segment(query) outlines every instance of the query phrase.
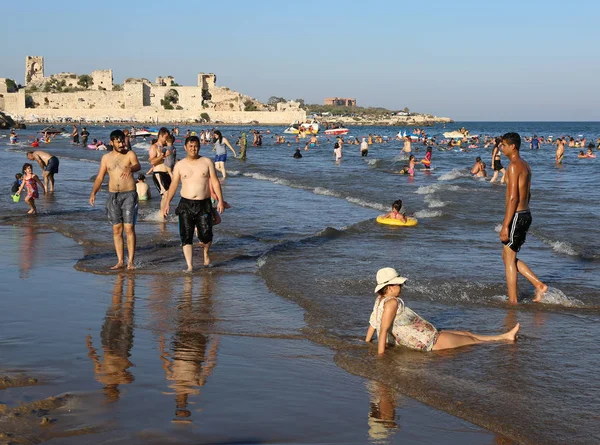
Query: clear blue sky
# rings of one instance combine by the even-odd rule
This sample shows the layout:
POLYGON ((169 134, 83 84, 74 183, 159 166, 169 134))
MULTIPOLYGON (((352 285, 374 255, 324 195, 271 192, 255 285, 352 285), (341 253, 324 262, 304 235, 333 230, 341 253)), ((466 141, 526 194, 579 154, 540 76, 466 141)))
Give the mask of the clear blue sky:
POLYGON ((0 77, 10 77, 23 84, 25 57, 31 55, 45 56, 45 75, 66 71, 81 74, 112 67, 117 84, 129 77, 144 77, 153 80, 160 75, 173 75, 181 85, 196 85, 197 72, 216 72, 217 83, 265 101, 273 95, 290 99, 303 98, 309 103, 320 103, 329 96, 355 97, 360 105, 414 110, 465 120, 600 120, 599 1, 591 1, 417 1, 389 0, 358 2, 332 0, 274 1, 216 1, 174 0, 167 2, 129 0, 97 2, 30 0, 25 8, 15 4, 10 17, 5 15, 0 31, 0 77))

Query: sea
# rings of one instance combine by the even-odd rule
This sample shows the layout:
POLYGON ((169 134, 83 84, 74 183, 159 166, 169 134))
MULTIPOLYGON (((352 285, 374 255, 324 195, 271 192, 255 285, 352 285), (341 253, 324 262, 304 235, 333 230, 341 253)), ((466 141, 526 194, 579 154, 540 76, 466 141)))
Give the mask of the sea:
MULTIPOLYGON (((433 146, 431 172, 418 163, 414 177, 398 174, 409 160, 395 134, 414 131, 411 127, 350 127, 346 140, 380 134, 385 142, 371 145, 367 157, 361 157, 358 145, 345 144, 341 162, 333 154, 334 138, 319 133, 319 146, 304 151, 306 141, 287 134, 285 144, 274 143, 284 126, 217 126, 234 146, 242 131, 260 130, 264 145, 248 147, 246 162, 229 157, 222 195, 230 205, 215 228, 210 267, 202 267, 201 247, 194 247, 195 273, 185 275, 176 216, 160 219, 158 198, 139 204, 135 272, 116 272, 112 232, 105 213, 106 184, 98 194, 95 208, 88 201, 103 152, 71 145, 70 128, 40 148, 61 159, 55 192, 37 199, 38 216, 28 216, 26 203, 12 201, 9 189, 42 125, 19 130, 19 143, 10 145, 7 131, 0 133, 0 191, 0 240, 4 250, 0 258, 0 375, 34 377, 37 383, 0 390, 0 402, 11 409, 52 398, 54 405, 43 412, 53 423, 44 429, 30 419, 0 416, 0 429, 35 443, 305 443, 600 444, 600 228, 599 159, 578 159, 579 148, 566 148, 563 165, 555 165, 555 146, 546 144, 533 151, 524 140, 520 153, 532 168, 531 205, 533 223, 519 255, 550 289, 541 303, 533 303, 534 287, 519 277, 519 305, 508 304, 499 233, 505 210, 505 186, 469 174, 478 155, 492 175, 491 148, 433 146), (479 345, 425 354, 395 347, 378 359, 375 345, 363 342, 374 301, 375 273, 381 267, 394 267, 408 279, 401 293, 405 304, 441 329, 469 330, 482 334, 497 334, 521 323, 518 342, 479 345), (391 227, 374 221, 401 198, 404 212, 419 219, 416 227, 391 227), (300 147, 302 159, 291 157, 300 147)), ((482 137, 517 132, 523 137, 542 136, 584 138, 598 146, 600 122, 458 122, 424 128, 428 136, 443 140, 443 133, 463 127, 482 137)), ((146 173, 150 140, 137 138, 132 145, 146 173)), ((90 138, 108 140, 116 125, 89 125, 90 138)), ((424 158, 425 146, 413 143, 415 158, 424 158)), ((214 126, 179 126, 181 134, 214 126)), ((175 144, 179 160, 185 156, 181 135, 175 144)), ((202 145, 199 155, 213 157, 212 145, 202 145)))

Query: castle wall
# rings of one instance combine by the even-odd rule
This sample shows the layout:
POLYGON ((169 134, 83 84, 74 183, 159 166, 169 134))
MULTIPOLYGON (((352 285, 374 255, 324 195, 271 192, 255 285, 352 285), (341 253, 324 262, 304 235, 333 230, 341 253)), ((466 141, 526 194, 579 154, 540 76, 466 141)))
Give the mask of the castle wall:
POLYGON ((25 87, 31 83, 37 83, 43 81, 44 77, 44 61, 43 57, 39 56, 26 56, 25 87))
POLYGON ((113 73, 110 69, 108 70, 97 70, 93 71, 90 75, 93 80, 92 90, 101 90, 103 89, 109 91, 113 91, 113 73))
POLYGON ((92 91, 82 91, 84 92, 62 93, 53 93, 35 92, 30 94, 36 105, 34 109, 37 110, 50 108, 51 109, 78 110, 85 109, 102 108, 104 109, 109 108, 122 109, 126 107, 126 96, 124 92, 92 91))

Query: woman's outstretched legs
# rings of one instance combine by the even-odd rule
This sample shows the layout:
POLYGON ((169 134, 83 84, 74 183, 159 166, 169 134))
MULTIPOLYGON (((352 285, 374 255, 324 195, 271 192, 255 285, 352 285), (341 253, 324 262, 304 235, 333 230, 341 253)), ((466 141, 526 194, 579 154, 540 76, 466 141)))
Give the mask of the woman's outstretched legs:
POLYGON ((440 332, 438 339, 433 348, 435 350, 451 349, 469 345, 478 344, 486 342, 503 341, 515 341, 520 325, 517 323, 511 330, 501 335, 489 336, 480 335, 465 331, 451 331, 447 330, 440 332))

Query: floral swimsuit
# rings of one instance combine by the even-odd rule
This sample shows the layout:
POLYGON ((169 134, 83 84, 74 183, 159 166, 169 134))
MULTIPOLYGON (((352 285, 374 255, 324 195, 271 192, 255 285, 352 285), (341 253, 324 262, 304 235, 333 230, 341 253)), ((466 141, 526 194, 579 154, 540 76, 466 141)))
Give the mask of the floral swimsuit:
MULTIPOLYGON (((432 350, 439 336, 439 331, 429 322, 425 320, 409 308, 405 306, 402 299, 398 298, 398 309, 392 325, 391 334, 388 331, 388 340, 414 350, 428 352, 432 350)), ((379 337, 380 333, 381 320, 384 312, 384 304, 393 297, 378 297, 375 302, 373 310, 370 319, 370 325, 377 330, 379 337)))

